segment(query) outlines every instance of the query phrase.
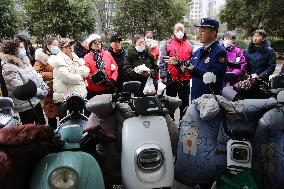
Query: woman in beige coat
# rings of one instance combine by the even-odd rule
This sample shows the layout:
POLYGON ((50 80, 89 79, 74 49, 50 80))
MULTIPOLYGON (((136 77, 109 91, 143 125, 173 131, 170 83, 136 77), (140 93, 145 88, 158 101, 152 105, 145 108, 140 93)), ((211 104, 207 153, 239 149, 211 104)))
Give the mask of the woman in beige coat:
POLYGON ((43 49, 37 49, 35 53, 35 57, 36 63, 35 61, 34 67, 37 72, 41 74, 44 80, 47 84, 49 88, 49 91, 47 97, 43 100, 44 106, 44 111, 48 121, 48 124, 51 128, 56 129, 58 124, 57 121, 57 117, 59 117, 60 113, 60 109, 59 104, 54 102, 53 99, 53 66, 48 63, 48 58, 53 54, 55 55, 59 53, 59 41, 58 39, 53 37, 48 37, 43 45, 43 49))
POLYGON ((60 44, 61 51, 55 56, 54 55, 50 56, 49 61, 48 59, 49 64, 53 65, 54 68, 53 73, 54 78, 53 83, 53 89, 54 91, 53 96, 53 100, 57 103, 61 103, 68 97, 74 94, 79 95, 85 98, 87 94, 87 88, 86 90, 87 85, 85 79, 88 75, 90 70, 85 65, 84 59, 78 57, 73 51, 73 47, 74 41, 64 38, 66 39, 61 39, 60 44))

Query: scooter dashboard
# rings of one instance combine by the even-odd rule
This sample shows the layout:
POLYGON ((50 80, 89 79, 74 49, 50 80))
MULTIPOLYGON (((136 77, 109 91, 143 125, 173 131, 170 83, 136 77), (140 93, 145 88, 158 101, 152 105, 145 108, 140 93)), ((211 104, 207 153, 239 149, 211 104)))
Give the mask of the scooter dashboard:
POLYGON ((161 115, 163 114, 163 110, 157 98, 158 97, 152 96, 144 96, 146 97, 142 97, 135 99, 134 103, 135 107, 135 114, 138 115, 161 115))

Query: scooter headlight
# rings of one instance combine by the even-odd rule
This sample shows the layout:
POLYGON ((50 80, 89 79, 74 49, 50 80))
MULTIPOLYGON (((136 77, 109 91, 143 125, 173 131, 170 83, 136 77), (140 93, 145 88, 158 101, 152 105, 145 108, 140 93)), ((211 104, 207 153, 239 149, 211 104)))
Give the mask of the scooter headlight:
POLYGON ((244 145, 233 145, 231 149, 231 156, 232 160, 237 161, 235 162, 245 163, 249 161, 250 161, 250 150, 248 146, 244 145))
POLYGON ((52 172, 49 177, 49 184, 52 189, 75 189, 78 183, 78 176, 77 172, 73 169, 68 167, 60 167, 62 168, 58 168, 53 171, 52 172))
POLYGON ((151 149, 145 149, 138 153, 137 156, 137 164, 139 168, 145 171, 153 171, 158 169, 163 165, 164 157, 163 159, 163 154, 159 149, 155 149, 153 148, 151 149))

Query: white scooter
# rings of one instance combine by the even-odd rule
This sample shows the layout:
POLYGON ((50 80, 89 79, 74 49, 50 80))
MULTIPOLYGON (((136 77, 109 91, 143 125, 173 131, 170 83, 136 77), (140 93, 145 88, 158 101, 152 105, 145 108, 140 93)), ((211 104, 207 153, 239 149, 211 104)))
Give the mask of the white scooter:
MULTIPOLYGON (((103 116, 102 114, 107 112, 111 114, 115 108, 119 109, 124 106, 126 116, 117 116, 123 119, 118 119, 116 115, 110 120, 120 120, 120 123, 116 122, 117 125, 115 126, 118 131, 118 143, 121 143, 121 171, 122 183, 125 188, 130 189, 160 188, 167 187, 172 187, 174 179, 174 156, 176 145, 173 145, 174 135, 178 136, 178 128, 168 114, 169 109, 174 110, 181 105, 181 100, 176 98, 168 97, 163 97, 163 91, 160 95, 137 97, 141 89, 140 82, 134 81, 124 83, 124 90, 125 92, 116 97, 112 95, 106 95, 104 99, 102 95, 96 96, 87 103, 87 109, 95 114, 94 123, 99 124, 103 124, 107 122, 107 116, 103 116)), ((115 110, 116 114, 120 114, 120 110, 115 110)))

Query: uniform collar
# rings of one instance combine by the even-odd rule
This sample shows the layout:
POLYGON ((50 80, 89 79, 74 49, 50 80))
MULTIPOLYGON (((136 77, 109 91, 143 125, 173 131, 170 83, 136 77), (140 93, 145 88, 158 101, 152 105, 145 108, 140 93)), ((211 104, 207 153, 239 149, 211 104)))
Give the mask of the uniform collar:
POLYGON ((204 44, 203 48, 204 46, 204 50, 207 50, 211 45, 217 41, 218 40, 214 40, 213 42, 206 46, 204 44))

